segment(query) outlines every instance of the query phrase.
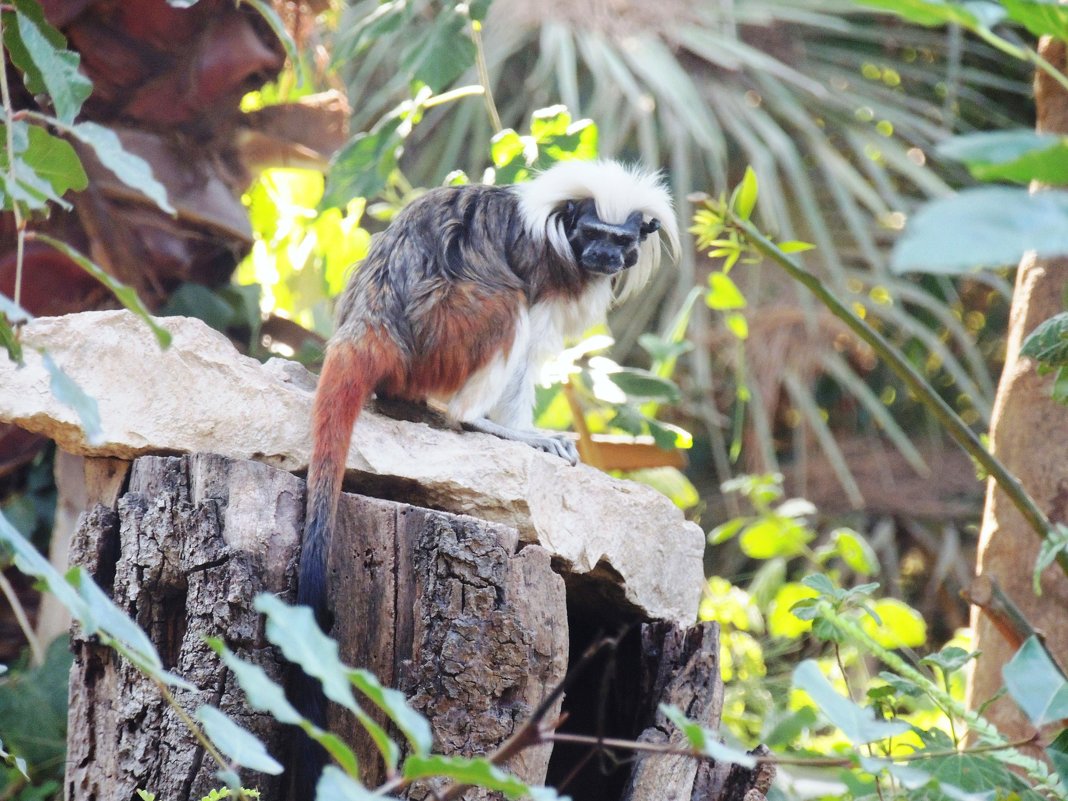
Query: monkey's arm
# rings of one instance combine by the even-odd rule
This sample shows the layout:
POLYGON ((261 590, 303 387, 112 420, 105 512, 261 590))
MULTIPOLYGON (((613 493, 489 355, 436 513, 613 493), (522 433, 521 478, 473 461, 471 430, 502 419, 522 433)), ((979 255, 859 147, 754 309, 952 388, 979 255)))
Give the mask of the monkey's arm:
POLYGON ((564 434, 550 434, 535 430, 522 430, 510 428, 494 422, 486 418, 480 418, 475 420, 462 423, 463 428, 472 431, 489 434, 502 439, 520 442, 537 449, 559 457, 567 461, 572 465, 577 464, 579 459, 577 448, 571 438, 564 434))

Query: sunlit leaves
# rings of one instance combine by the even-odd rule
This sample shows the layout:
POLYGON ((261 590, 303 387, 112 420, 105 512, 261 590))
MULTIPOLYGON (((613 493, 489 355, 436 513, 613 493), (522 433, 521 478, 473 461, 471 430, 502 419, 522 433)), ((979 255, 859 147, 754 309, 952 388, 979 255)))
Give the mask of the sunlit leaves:
POLYGON ((862 616, 860 620, 861 628, 877 643, 885 648, 918 647, 926 643, 927 631, 926 623, 921 615, 914 608, 895 598, 879 598, 870 603, 872 614, 862 616))
POLYGON ((1068 365, 1068 312, 1061 312, 1039 324, 1025 339, 1021 347, 1021 355, 1031 358, 1045 365, 1056 367, 1068 365))
POLYGON ((573 120, 566 107, 558 105, 534 111, 531 118, 530 134, 522 135, 512 129, 505 129, 494 136, 491 142, 491 155, 495 168, 495 181, 499 184, 515 183, 529 178, 535 170, 542 170, 557 162, 574 159, 591 160, 597 156, 598 128, 588 119, 573 120))

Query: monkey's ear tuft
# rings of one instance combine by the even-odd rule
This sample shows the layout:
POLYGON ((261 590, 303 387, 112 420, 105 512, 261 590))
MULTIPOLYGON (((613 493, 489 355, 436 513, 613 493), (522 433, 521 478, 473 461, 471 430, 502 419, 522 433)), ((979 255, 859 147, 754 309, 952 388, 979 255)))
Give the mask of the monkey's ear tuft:
POLYGON ((647 222, 642 223, 640 230, 640 236, 643 241, 651 234, 660 230, 661 224, 659 220, 655 218, 652 218, 647 222))

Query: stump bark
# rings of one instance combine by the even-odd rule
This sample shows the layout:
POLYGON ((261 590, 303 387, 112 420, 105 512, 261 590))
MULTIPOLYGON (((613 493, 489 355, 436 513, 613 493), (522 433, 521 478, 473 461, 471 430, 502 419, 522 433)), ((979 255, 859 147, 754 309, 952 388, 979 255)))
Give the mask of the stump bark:
MULTIPOLYGON (((718 727, 722 701, 716 625, 705 623, 685 630, 672 623, 637 619, 632 605, 592 592, 588 582, 558 573, 545 549, 522 544, 515 528, 376 498, 347 494, 342 497, 337 534, 328 558, 328 580, 335 617, 333 631, 345 663, 371 669, 386 685, 396 687, 430 720, 437 753, 489 754, 519 727, 591 643, 608 634, 617 638, 617 647, 576 678, 563 701, 564 731, 681 745, 680 737, 657 710, 660 703, 673 703, 712 729, 718 727)), ((89 510, 82 516, 71 545, 71 561, 81 565, 152 638, 167 668, 196 685, 196 692, 174 692, 186 710, 213 703, 262 739, 274 756, 285 763, 294 732, 246 706, 234 681, 203 639, 221 636, 240 657, 260 665, 274 681, 286 682, 287 665, 265 639, 262 621, 251 605, 256 593, 270 592, 292 603, 303 518, 304 481, 289 473, 255 462, 198 454, 179 457, 142 457, 131 463, 86 459, 89 510)), ((74 632, 66 798, 127 801, 141 788, 169 801, 196 801, 220 784, 215 769, 156 687, 108 649, 74 632)), ((530 783, 556 783, 577 801, 762 799, 772 776, 767 766, 751 772, 681 757, 608 755, 601 748, 544 744, 523 751, 505 766, 530 783)), ((330 725, 357 750, 366 784, 376 787, 385 771, 363 729, 340 709, 330 709, 330 725)), ((285 798, 284 778, 254 774, 241 777, 267 801, 285 798)), ((409 788, 410 798, 432 797, 429 785, 409 788)), ((472 789, 463 798, 491 798, 495 795, 472 789)), ((560 704, 544 720, 556 720, 560 704)))

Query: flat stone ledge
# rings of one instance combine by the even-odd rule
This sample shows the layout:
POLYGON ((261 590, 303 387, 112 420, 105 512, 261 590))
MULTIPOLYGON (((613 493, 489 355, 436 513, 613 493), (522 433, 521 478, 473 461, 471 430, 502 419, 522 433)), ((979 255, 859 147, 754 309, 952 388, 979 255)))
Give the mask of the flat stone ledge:
MULTIPOLYGON (((171 317, 160 321, 174 336, 171 347, 162 352, 148 328, 129 311, 104 311, 35 320, 23 328, 24 367, 0 358, 0 420, 49 437, 68 453, 129 459, 146 454, 211 452, 238 459, 254 459, 288 471, 305 471, 310 453, 310 422, 314 377, 297 364, 276 359, 264 364, 238 353, 224 336, 193 318, 171 317), (88 442, 73 410, 54 398, 41 354, 42 348, 98 404, 102 427, 100 442, 88 442)), ((347 464, 356 485, 399 486, 395 499, 414 487, 418 503, 517 527, 524 541, 540 543, 569 572, 586 575, 601 563, 629 601, 648 617, 689 625, 695 620, 703 580, 702 557, 705 536, 668 499, 649 487, 615 478, 583 465, 572 467, 555 457, 486 435, 456 432, 385 417, 367 409, 358 421, 347 464)))

